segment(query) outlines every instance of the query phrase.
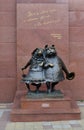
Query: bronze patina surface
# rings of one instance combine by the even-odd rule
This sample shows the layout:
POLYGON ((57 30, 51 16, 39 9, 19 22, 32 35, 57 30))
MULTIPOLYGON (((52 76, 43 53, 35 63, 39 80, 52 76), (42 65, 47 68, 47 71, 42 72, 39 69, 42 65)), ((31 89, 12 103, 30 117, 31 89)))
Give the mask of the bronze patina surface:
POLYGON ((43 48, 37 48, 32 52, 32 56, 30 60, 28 62, 22 69, 22 71, 28 67, 29 67, 29 70, 27 74, 26 75, 22 75, 22 80, 26 85, 28 89, 28 90, 31 94, 31 90, 29 85, 31 84, 35 86, 36 86, 36 91, 34 92, 39 93, 39 89, 42 83, 45 83, 47 87, 47 93, 51 93, 57 91, 53 88, 55 88, 55 84, 56 85, 61 81, 63 81, 66 77, 66 79, 71 80, 75 77, 75 73, 73 72, 70 73, 67 68, 66 66, 60 57, 58 56, 54 45, 49 46, 47 45, 43 48), (65 72, 65 77, 64 75, 65 72))

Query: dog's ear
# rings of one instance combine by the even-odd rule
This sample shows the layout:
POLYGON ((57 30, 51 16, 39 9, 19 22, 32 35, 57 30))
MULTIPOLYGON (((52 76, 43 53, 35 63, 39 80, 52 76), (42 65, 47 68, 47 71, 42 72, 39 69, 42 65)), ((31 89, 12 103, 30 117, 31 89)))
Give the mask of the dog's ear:
POLYGON ((48 46, 49 45, 45 45, 45 50, 48 46))
POLYGON ((33 50, 32 55, 34 55, 34 53, 39 49, 37 48, 33 50))
POLYGON ((55 47, 55 45, 52 45, 52 47, 55 47))

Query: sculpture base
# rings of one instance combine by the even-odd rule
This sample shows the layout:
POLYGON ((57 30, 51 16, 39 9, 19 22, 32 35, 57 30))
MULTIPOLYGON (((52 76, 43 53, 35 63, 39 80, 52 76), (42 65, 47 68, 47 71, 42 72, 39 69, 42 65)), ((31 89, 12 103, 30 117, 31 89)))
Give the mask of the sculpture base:
POLYGON ((51 98, 63 98, 64 96, 64 95, 60 90, 56 90, 50 93, 45 92, 47 91, 39 91, 38 93, 34 91, 29 92, 26 96, 26 98, 31 99, 38 99, 51 98))
POLYGON ((26 93, 27 92, 22 93, 24 92, 17 92, 14 104, 14 107, 11 113, 11 121, 20 122, 25 122, 29 121, 27 122, 34 121, 48 121, 65 120, 75 120, 80 119, 80 111, 75 101, 72 101, 72 99, 68 97, 64 96, 63 98, 40 98, 34 99, 26 97, 29 95, 25 95, 26 93))

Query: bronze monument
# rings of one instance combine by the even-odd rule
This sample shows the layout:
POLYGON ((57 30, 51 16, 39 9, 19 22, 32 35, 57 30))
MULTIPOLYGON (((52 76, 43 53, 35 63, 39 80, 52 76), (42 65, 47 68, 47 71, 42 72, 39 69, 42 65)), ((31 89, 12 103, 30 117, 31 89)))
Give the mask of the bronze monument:
POLYGON ((58 56, 54 45, 49 46, 47 45, 46 44, 44 49, 40 48, 36 48, 32 53, 32 57, 31 58, 28 62, 22 69, 22 71, 28 67, 29 65, 30 67, 28 73, 26 75, 24 74, 21 76, 23 77, 22 80, 26 85, 27 89, 28 87, 28 92, 32 92, 30 88, 30 84, 36 86, 36 88, 35 93, 39 93, 39 89, 42 83, 45 83, 47 87, 47 93, 51 93, 57 91, 53 88, 55 88, 55 84, 56 86, 59 82, 64 80, 65 79, 64 72, 66 75, 66 79, 71 80, 75 77, 75 73, 73 72, 69 73, 69 70, 68 72, 67 68, 61 58, 58 56))

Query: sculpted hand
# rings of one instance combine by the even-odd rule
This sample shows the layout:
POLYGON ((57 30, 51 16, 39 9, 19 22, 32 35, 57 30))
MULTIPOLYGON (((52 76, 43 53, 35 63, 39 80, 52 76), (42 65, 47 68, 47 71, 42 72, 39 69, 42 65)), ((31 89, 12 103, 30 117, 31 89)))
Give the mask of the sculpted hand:
POLYGON ((39 64, 39 66, 43 66, 43 62, 39 64))
POLYGON ((24 70, 26 68, 22 67, 21 70, 24 70))

